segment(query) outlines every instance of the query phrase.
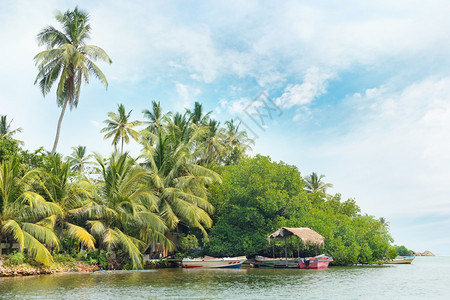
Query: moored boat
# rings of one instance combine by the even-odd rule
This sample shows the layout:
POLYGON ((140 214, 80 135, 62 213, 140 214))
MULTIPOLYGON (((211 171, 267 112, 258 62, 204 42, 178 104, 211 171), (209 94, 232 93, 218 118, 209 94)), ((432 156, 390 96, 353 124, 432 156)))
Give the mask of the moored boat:
POLYGON ((323 254, 314 257, 300 258, 299 259, 299 265, 300 269, 323 269, 328 268, 329 263, 333 261, 333 258, 329 255, 323 254))
POLYGON ((395 259, 383 262, 386 264, 411 264, 412 262, 415 258, 414 254, 413 256, 397 256, 395 259))
POLYGON ((255 264, 256 267, 269 268, 297 268, 299 267, 298 262, 298 258, 272 258, 261 256, 256 256, 255 259, 256 263, 255 264))
POLYGON ((243 262, 247 259, 245 256, 235 257, 228 257, 218 258, 206 256, 199 258, 184 258, 182 261, 182 266, 185 268, 240 268, 243 262))

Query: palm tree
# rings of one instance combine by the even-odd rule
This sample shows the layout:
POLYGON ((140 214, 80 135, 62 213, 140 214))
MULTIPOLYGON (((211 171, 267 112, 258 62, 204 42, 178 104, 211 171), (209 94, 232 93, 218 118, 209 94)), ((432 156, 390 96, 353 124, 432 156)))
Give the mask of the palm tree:
POLYGON ((68 10, 64 13, 59 12, 55 17, 62 27, 62 31, 58 30, 52 26, 47 26, 38 33, 37 38, 40 46, 46 45, 47 49, 37 54, 34 59, 39 71, 36 77, 35 84, 38 82, 41 90, 44 96, 49 92, 56 81, 57 83, 56 95, 57 97, 57 105, 62 108, 58 122, 55 140, 51 153, 55 154, 60 134, 62 120, 68 104, 71 109, 76 108, 79 101, 81 85, 83 81, 88 83, 90 74, 94 75, 107 87, 108 83, 106 77, 94 61, 100 60, 108 63, 112 63, 111 59, 103 49, 97 46, 86 44, 90 37, 90 33, 91 27, 89 23, 89 17, 88 13, 76 7, 73 11, 68 10))
POLYGON ((147 245, 154 241, 162 244, 170 250, 174 245, 163 235, 167 228, 164 222, 157 213, 158 199, 150 189, 148 183, 151 175, 126 154, 120 154, 115 152, 106 163, 98 154, 97 159, 102 171, 103 182, 102 193, 104 200, 92 208, 94 219, 89 221, 92 234, 98 238, 99 248, 103 248, 108 251, 120 247, 130 258, 134 269, 142 268, 142 257, 141 250, 147 245))
POLYGON ((245 156, 245 152, 253 150, 250 145, 254 145, 254 140, 248 137, 247 131, 239 131, 240 123, 236 125, 233 119, 225 122, 226 127, 226 135, 225 139, 227 156, 225 159, 225 164, 230 164, 237 163, 241 158, 245 156))
POLYGON ((60 155, 56 154, 48 157, 47 171, 42 172, 42 178, 40 181, 40 185, 43 190, 46 197, 52 202, 58 204, 62 210, 62 214, 52 215, 46 219, 47 224, 52 228, 56 228, 61 239, 65 234, 74 240, 79 242, 89 249, 95 249, 95 240, 89 232, 81 226, 75 224, 75 220, 84 214, 86 208, 90 203, 89 183, 85 180, 81 180, 74 182, 70 182, 69 178, 70 174, 69 170, 71 165, 67 162, 63 162, 60 155))
POLYGON ((73 171, 80 172, 78 173, 83 174, 85 166, 92 164, 94 164, 88 160, 93 156, 91 154, 87 155, 86 154, 86 146, 81 146, 81 145, 77 147, 72 147, 73 152, 72 153, 68 158, 69 164, 70 162, 71 170, 73 171))
POLYGON ((212 113, 211 111, 203 115, 203 106, 199 102, 195 102, 194 106, 194 110, 192 111, 188 109, 187 112, 190 118, 191 123, 192 123, 198 126, 203 125, 205 125, 209 119, 209 115, 212 113))
POLYGON ((209 120, 209 124, 205 125, 206 131, 202 138, 199 146, 197 150, 200 154, 200 158, 199 163, 203 165, 207 165, 213 163, 220 164, 223 159, 223 156, 226 149, 225 139, 226 137, 225 133, 225 129, 219 127, 220 122, 213 120, 209 120))
POLYGON ((46 201, 43 197, 31 190, 31 185, 35 181, 37 173, 35 170, 23 174, 19 162, 14 158, 8 161, 3 161, 0 165, 0 241, 6 236, 11 238, 19 244, 19 251, 27 250, 28 254, 38 262, 48 266, 54 260, 46 246, 59 250, 59 241, 52 228, 50 228, 41 223, 43 219, 52 215, 57 215, 61 214, 61 209, 57 204, 46 201))
POLYGON ((386 218, 382 217, 381 218, 380 216, 379 221, 383 230, 388 231, 390 226, 390 222, 389 221, 388 222, 386 218))
POLYGON ((145 140, 141 141, 144 147, 142 156, 145 160, 144 166, 151 173, 150 183, 154 190, 155 195, 159 198, 159 210, 162 217, 170 229, 176 228, 180 223, 185 226, 198 228, 202 231, 204 236, 207 237, 206 229, 212 225, 212 221, 209 215, 213 212, 213 208, 207 198, 207 185, 217 182, 221 182, 220 176, 213 171, 197 164, 193 162, 193 156, 192 151, 198 138, 201 127, 194 130, 184 127, 183 117, 176 122, 172 122, 167 127, 158 132, 158 136, 153 136, 154 146, 145 140), (184 131, 186 133, 180 138, 174 138, 173 132, 179 133, 184 131), (187 135, 186 132, 190 132, 190 139, 187 135), (176 126, 177 122, 183 129, 176 126))
POLYGON ((19 144, 23 145, 23 141, 17 140, 12 138, 12 136, 16 134, 18 132, 22 132, 22 128, 11 129, 11 124, 13 120, 11 120, 8 124, 7 120, 7 116, 5 115, 1 115, 0 120, 0 139, 11 139, 18 143, 19 144))
POLYGON ((326 176, 322 175, 318 176, 317 173, 313 172, 305 178, 305 185, 306 183, 305 189, 310 193, 326 193, 326 189, 328 188, 332 188, 334 186, 330 183, 325 183, 321 180, 326 176))
POLYGON ((129 111, 127 115, 125 108, 122 104, 118 104, 118 114, 111 112, 107 113, 110 119, 105 120, 104 122, 107 126, 100 131, 102 132, 106 132, 104 139, 107 139, 113 137, 112 145, 116 146, 121 139, 121 153, 123 153, 123 147, 124 141, 127 145, 130 140, 130 136, 137 142, 140 134, 132 128, 141 125, 141 122, 136 120, 129 122, 128 120, 130 117, 132 110, 129 111))
POLYGON ((154 134, 156 134, 163 124, 164 118, 164 114, 162 113, 162 109, 160 105, 160 102, 152 101, 152 111, 146 109, 141 112, 143 113, 145 118, 149 120, 147 130, 153 133, 154 134))

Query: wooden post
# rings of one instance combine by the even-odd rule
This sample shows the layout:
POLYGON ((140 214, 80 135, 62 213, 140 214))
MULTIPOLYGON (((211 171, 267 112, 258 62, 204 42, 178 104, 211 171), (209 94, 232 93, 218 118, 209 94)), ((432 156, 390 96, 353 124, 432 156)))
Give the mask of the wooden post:
POLYGON ((288 266, 287 259, 287 248, 286 235, 284 235, 285 249, 285 256, 286 268, 288 266))

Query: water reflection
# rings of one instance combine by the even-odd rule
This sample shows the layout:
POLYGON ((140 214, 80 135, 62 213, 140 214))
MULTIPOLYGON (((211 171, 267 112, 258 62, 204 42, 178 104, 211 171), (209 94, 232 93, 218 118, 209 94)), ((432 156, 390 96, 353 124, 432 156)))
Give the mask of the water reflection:
POLYGON ((214 269, 210 270, 192 269, 173 269, 147 270, 143 272, 110 272, 65 274, 8 278, 0 278, 0 299, 28 299, 32 298, 59 299, 72 299, 76 298, 91 299, 137 298, 180 299, 198 298, 203 299, 291 299, 302 298, 306 299, 391 298, 437 298, 448 295, 450 278, 450 259, 417 258, 412 265, 332 268, 324 270, 272 269, 214 269))

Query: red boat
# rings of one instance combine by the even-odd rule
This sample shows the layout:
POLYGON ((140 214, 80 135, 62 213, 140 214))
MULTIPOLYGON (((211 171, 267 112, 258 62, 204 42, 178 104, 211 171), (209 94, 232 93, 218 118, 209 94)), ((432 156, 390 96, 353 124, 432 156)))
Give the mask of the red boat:
POLYGON ((323 269, 328 268, 328 264, 334 260, 331 256, 324 254, 313 257, 301 258, 299 258, 299 265, 300 269, 323 269))

